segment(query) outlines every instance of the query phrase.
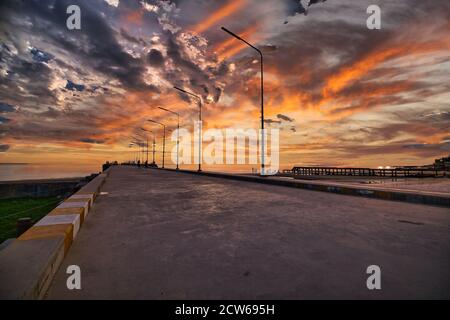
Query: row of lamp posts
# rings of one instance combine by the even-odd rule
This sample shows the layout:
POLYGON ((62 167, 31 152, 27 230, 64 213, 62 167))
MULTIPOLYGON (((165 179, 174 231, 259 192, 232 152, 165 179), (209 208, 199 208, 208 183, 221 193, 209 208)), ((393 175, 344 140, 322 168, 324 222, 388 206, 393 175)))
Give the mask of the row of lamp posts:
MULTIPOLYGON (((259 49, 242 38, 224 27, 221 27, 222 30, 257 51, 260 56, 260 92, 261 98, 260 104, 261 136, 261 175, 265 175, 265 153, 264 114, 264 78, 263 71, 264 67, 263 60, 263 55, 260 49, 259 49)), ((202 153, 202 114, 202 98, 198 95, 178 87, 174 85, 174 89, 197 99, 199 103, 199 114, 198 151, 198 156, 199 160, 198 167, 198 171, 201 171, 202 153)), ((158 108, 162 110, 173 114, 177 116, 177 132, 177 158, 176 169, 179 170, 179 130, 180 126, 179 119, 179 113, 162 107, 158 108)), ((147 121, 163 126, 163 145, 162 168, 164 168, 165 142, 165 138, 166 126, 159 122, 149 119, 147 121)), ((154 154, 155 140, 153 137, 153 164, 154 162, 154 154)), ((148 160, 148 138, 147 140, 147 162, 148 160)), ((148 130, 142 129, 146 131, 148 130)))

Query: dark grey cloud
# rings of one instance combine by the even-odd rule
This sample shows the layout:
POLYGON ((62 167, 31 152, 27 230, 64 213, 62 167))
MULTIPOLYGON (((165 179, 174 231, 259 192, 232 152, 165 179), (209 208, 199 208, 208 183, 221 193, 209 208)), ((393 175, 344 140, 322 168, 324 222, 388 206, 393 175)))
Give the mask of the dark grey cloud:
MULTIPOLYGON (((23 29, 23 25, 15 26, 14 21, 7 19, 9 15, 20 15, 22 19, 28 19, 33 22, 32 29, 33 34, 39 34, 57 46, 81 60, 84 64, 105 75, 118 79, 123 86, 134 89, 154 89, 143 82, 142 76, 145 69, 145 61, 134 57, 127 53, 117 40, 121 33, 115 31, 97 6, 100 1, 44 0, 27 2, 25 6, 21 2, 13 1, 6 1, 5 8, 2 18, 11 23, 11 28, 17 27, 23 29), (80 6, 82 14, 82 29, 73 31, 66 28, 66 8, 73 4, 80 6)), ((48 58, 40 49, 32 56, 40 62, 48 58)))
MULTIPOLYGON (((92 137, 100 137, 106 133, 101 127, 110 120, 106 117, 102 117, 102 109, 99 110, 94 108, 79 110, 72 109, 62 110, 57 110, 53 108, 48 108, 48 110, 41 112, 22 110, 20 114, 21 121, 12 121, 2 125, 4 130, 12 138, 16 140, 28 140, 48 142, 67 142, 104 143, 107 141, 102 138, 89 138, 92 137), (80 141, 83 139, 93 139, 91 140, 80 141)), ((110 107, 108 115, 114 114, 116 112, 114 107, 110 107)))
POLYGON ((105 142, 105 140, 101 140, 89 138, 82 138, 78 141, 85 143, 96 144, 104 144, 105 142))
MULTIPOLYGON (((423 115, 422 116, 429 121, 436 122, 438 123, 443 122, 450 123, 450 111, 449 111, 443 110, 445 111, 437 111, 423 115)), ((449 109, 450 110, 450 106, 449 109)))
MULTIPOLYGON (((202 95, 203 99, 207 102, 206 97, 211 93, 216 98, 221 97, 217 90, 221 90, 215 85, 214 76, 214 71, 210 69, 208 70, 203 70, 193 61, 187 58, 181 45, 177 40, 175 35, 167 31, 165 34, 167 38, 167 55, 182 73, 183 76, 187 76, 189 79, 187 82, 181 81, 180 73, 168 72, 165 74, 165 78, 172 82, 175 85, 179 87, 186 87, 198 94, 202 95)), ((191 97, 185 94, 179 93, 181 98, 186 101, 192 101, 191 97)))
POLYGON ((150 65, 159 67, 163 65, 164 61, 164 58, 162 54, 159 50, 155 49, 151 49, 149 53, 148 54, 148 61, 150 65))
POLYGON ((264 119, 264 122, 268 124, 281 124, 281 120, 275 120, 268 118, 270 119, 264 119))
POLYGON ((223 90, 220 88, 216 87, 215 89, 215 93, 213 97, 214 101, 215 102, 219 101, 220 98, 222 94, 223 90))
POLYGON ((308 12, 308 9, 311 5, 322 2, 324 2, 327 0, 283 0, 285 1, 287 5, 288 15, 305 14, 305 16, 308 12))
POLYGON ((47 63, 48 62, 52 59, 54 58, 54 56, 48 53, 33 47, 33 48, 30 49, 30 52, 32 55, 33 60, 37 62, 43 62, 47 63))
POLYGON ((39 115, 40 117, 45 118, 56 119, 60 117, 64 114, 64 112, 51 107, 48 107, 47 111, 40 112, 39 115))
POLYGON ((16 111, 16 107, 7 103, 1 102, 0 103, 0 112, 4 113, 8 112, 12 112, 16 111))
POLYGON ((0 116, 0 124, 4 124, 10 122, 10 119, 2 116, 0 116))
POLYGON ((10 146, 6 144, 0 144, 0 152, 5 152, 9 150, 10 146))
MULTIPOLYGON (((118 8, 110 7, 102 0, 89 1, 85 0, 54 0, 31 1, 27 4, 11 0, 2 2, 1 16, 7 39, 12 43, 19 43, 26 34, 32 34, 34 38, 58 48, 51 53, 39 42, 31 42, 32 47, 27 50, 31 57, 30 61, 22 56, 14 56, 6 44, 0 53, 3 58, 3 51, 10 55, 8 77, 0 79, 0 84, 8 88, 8 95, 0 95, 0 99, 7 96, 19 104, 28 93, 40 97, 40 104, 50 106, 57 103, 58 90, 49 90, 52 79, 52 68, 56 65, 62 69, 69 69, 71 73, 77 73, 77 79, 92 78, 88 71, 92 69, 112 80, 116 79, 120 81, 120 88, 132 90, 145 90, 160 92, 156 85, 145 82, 143 78, 147 70, 147 65, 163 66, 165 58, 159 49, 151 48, 148 55, 141 58, 131 54, 130 47, 124 48, 124 40, 139 48, 150 45, 150 41, 146 41, 140 36, 135 36, 132 28, 125 30, 122 24, 118 29, 114 22, 123 22, 128 14, 141 9, 140 1, 121 0, 118 8), (82 30, 68 30, 66 26, 66 7, 73 4, 80 6, 82 14, 82 30), (19 21, 30 21, 30 24, 19 23, 19 21), (68 61, 67 56, 75 60, 68 61), (27 92, 23 92, 19 89, 24 88, 27 92)), ((212 78, 226 73, 227 69, 226 64, 222 64, 217 72, 215 68, 204 71, 185 54, 183 45, 178 42, 179 31, 172 31, 161 32, 162 45, 167 46, 169 59, 175 64, 176 70, 163 71, 162 76, 170 82, 195 90, 207 86, 204 97, 210 93, 216 102, 220 98, 221 89, 213 83, 212 78), (186 76, 190 80, 181 82, 186 76)), ((144 11, 142 17, 145 27, 157 31, 161 27, 156 14, 144 11)), ((76 84, 69 80, 64 88, 71 91, 83 91, 82 84, 76 84)), ((185 40, 195 47, 196 38, 185 40)), ((159 1, 146 1, 152 4, 159 4, 159 1)), ((96 92, 94 88, 88 92, 96 92)))
POLYGON ((285 115, 281 114, 277 114, 277 118, 281 120, 289 122, 293 122, 295 120, 285 115))
POLYGON ((403 148, 412 149, 419 149, 421 153, 429 154, 432 155, 450 151, 450 142, 441 142, 443 143, 428 144, 420 143, 403 145, 403 148))
POLYGON ((72 91, 79 91, 81 92, 85 90, 85 85, 81 84, 77 84, 69 80, 67 80, 67 84, 66 84, 65 88, 72 91))
POLYGON ((222 77, 222 76, 226 76, 229 71, 229 64, 227 61, 223 61, 222 64, 221 62, 217 68, 209 68, 209 72, 215 76, 222 77))
POLYGON ((43 104, 51 104, 56 102, 55 94, 49 88, 52 78, 52 70, 46 63, 33 61, 34 60, 28 61, 5 51, 2 47, 0 50, 9 62, 6 76, 0 78, 0 86, 3 88, 0 91, 0 99, 12 101, 20 105, 24 102, 29 105, 30 101, 30 96, 39 97, 39 102, 43 104))
POLYGON ((120 35, 125 39, 130 42, 135 43, 133 44, 143 45, 147 45, 146 41, 143 39, 139 37, 135 37, 128 33, 125 29, 121 28, 120 31, 120 35))

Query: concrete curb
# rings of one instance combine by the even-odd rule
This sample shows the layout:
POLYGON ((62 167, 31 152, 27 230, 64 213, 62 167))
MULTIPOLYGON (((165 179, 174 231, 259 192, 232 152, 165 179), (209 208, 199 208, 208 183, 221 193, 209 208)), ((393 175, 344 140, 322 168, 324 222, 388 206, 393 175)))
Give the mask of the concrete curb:
POLYGON ((3 250, 0 251, 0 299, 42 299, 53 278, 85 220, 109 173, 111 168, 108 168, 105 172, 99 175, 45 216, 3 250))
POLYGON ((192 174, 228 179, 259 183, 281 186, 290 187, 316 191, 329 192, 340 194, 365 197, 369 198, 405 202, 446 207, 450 207, 450 196, 444 193, 419 191, 402 190, 396 189, 392 190, 371 186, 351 186, 340 183, 305 181, 276 179, 269 176, 265 177, 261 177, 245 175, 238 175, 213 172, 201 172, 189 170, 180 170, 165 168, 151 168, 156 169, 192 174))

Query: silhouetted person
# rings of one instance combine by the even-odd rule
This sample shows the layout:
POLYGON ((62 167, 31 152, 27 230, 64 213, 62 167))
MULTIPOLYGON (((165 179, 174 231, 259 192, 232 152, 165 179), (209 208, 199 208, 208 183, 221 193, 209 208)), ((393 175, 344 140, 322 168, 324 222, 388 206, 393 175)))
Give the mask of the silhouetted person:
POLYGON ((137 161, 137 165, 140 169, 140 160, 137 161))

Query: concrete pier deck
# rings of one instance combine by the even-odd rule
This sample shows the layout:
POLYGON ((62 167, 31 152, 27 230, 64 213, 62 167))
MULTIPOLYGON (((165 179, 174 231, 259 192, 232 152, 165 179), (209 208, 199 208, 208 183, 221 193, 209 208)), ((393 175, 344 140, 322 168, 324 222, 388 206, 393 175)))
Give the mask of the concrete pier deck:
POLYGON ((337 299, 375 299, 450 298, 450 210, 446 208, 357 197, 159 170, 120 166, 112 168, 100 195, 55 277, 46 296, 50 299, 310 299, 314 298, 337 299), (77 264, 81 269, 81 290, 68 290, 66 286, 66 267, 77 264), (381 290, 368 290, 366 286, 366 267, 377 264, 381 269, 381 290))

